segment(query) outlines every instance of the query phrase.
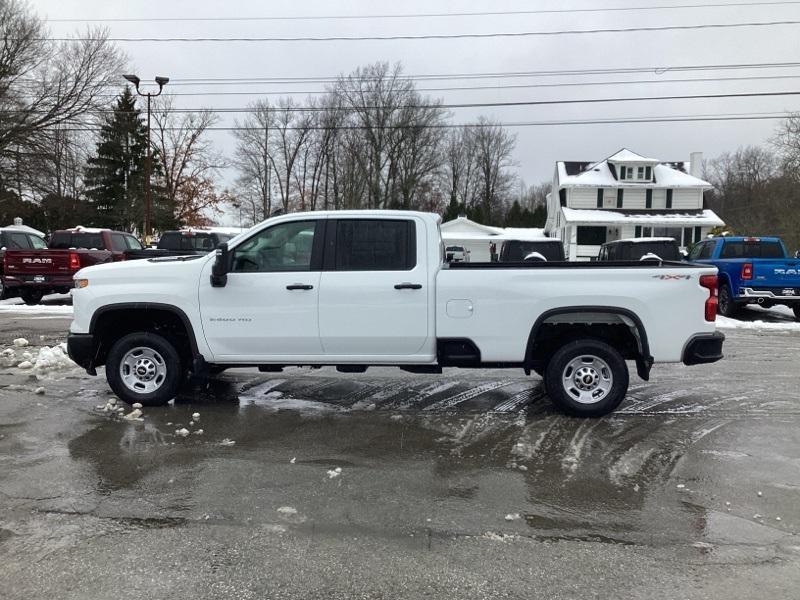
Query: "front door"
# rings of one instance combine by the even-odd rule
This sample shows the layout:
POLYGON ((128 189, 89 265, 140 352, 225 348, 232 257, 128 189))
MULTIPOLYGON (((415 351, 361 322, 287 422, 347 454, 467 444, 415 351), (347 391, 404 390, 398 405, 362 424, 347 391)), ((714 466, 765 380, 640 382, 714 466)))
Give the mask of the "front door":
POLYGON ((204 334, 216 360, 227 362, 288 361, 293 357, 322 355, 318 323, 318 303, 320 286, 321 240, 325 219, 304 219, 279 223, 258 232, 232 249, 232 263, 225 287, 212 287, 209 280, 211 260, 204 270, 200 283, 200 303, 204 334))
POLYGON ((319 318, 320 333, 323 349, 327 357, 338 357, 343 361, 359 359, 347 357, 369 356, 374 359, 433 354, 428 338, 433 335, 428 320, 428 299, 432 293, 427 276, 424 225, 420 220, 392 218, 335 219, 329 220, 326 241, 325 267, 320 281, 319 318))

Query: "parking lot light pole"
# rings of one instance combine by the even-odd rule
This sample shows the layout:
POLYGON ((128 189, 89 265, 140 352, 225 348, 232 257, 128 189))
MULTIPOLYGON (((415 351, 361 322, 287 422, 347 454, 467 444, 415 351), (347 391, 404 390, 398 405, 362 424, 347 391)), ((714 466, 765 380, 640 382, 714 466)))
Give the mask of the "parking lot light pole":
POLYGON ((145 164, 144 182, 145 200, 145 206, 143 231, 145 244, 149 244, 152 233, 151 227, 152 205, 152 197, 150 180, 152 155, 150 135, 151 117, 151 98, 159 96, 162 92, 164 87, 169 81, 169 77, 156 76, 155 81, 158 86, 158 91, 143 93, 140 89, 140 85, 141 81, 139 76, 129 74, 122 76, 128 81, 134 85, 137 93, 139 95, 147 98, 147 152, 145 164))

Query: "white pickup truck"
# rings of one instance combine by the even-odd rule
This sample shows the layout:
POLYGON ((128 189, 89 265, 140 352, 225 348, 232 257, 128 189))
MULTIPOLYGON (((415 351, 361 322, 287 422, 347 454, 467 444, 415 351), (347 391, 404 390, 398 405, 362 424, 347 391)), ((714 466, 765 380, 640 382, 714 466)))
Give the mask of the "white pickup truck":
POLYGON ((288 214, 267 220, 205 256, 155 258, 86 268, 75 274, 74 315, 68 339, 69 356, 93 375, 102 364, 111 387, 122 400, 156 406, 172 400, 188 377, 215 373, 231 367, 257 367, 263 371, 279 371, 290 365, 331 365, 344 372, 361 372, 371 365, 394 366, 416 373, 439 373, 443 367, 486 368, 517 368, 542 375, 550 398, 564 411, 578 416, 599 416, 614 410, 625 397, 629 378, 625 360, 635 361, 639 376, 647 380, 653 362, 709 363, 722 359, 723 335, 715 331, 717 268, 683 263, 599 262, 445 263, 438 215, 403 211, 341 211, 288 214))

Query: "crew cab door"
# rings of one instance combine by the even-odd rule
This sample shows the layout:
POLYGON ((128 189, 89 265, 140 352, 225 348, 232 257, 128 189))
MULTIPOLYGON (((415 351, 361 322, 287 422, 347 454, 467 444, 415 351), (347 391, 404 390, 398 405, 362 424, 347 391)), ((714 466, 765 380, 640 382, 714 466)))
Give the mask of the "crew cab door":
POLYGON ((199 295, 203 328, 207 343, 217 359, 242 362, 288 360, 292 357, 312 356, 322 354, 317 316, 322 256, 322 237, 325 220, 317 218, 281 222, 259 231, 232 248, 232 263, 225 287, 211 287, 209 279, 212 261, 208 261, 201 278, 199 295))
POLYGON ((390 359, 432 352, 426 345, 430 335, 428 317, 430 289, 426 263, 425 224, 418 218, 370 217, 365 218, 330 219, 327 225, 324 268, 320 282, 319 315, 320 338, 326 356, 342 358, 364 356, 374 360, 384 356, 390 359))

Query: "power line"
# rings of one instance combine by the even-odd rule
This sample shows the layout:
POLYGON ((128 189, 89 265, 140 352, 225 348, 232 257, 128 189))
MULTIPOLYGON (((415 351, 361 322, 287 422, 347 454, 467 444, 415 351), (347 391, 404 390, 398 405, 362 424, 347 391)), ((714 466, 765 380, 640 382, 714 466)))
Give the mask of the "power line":
MULTIPOLYGON (((532 84, 516 84, 485 86, 415 87, 415 91, 420 92, 479 91, 495 91, 521 89, 599 86, 633 85, 685 83, 730 82, 799 79, 800 75, 784 75, 782 76, 759 76, 720 78, 686 78, 655 80, 630 80, 583 82, 540 83, 532 84)), ((328 94, 330 90, 284 90, 282 91, 271 91, 183 92, 165 92, 163 96, 225 96, 230 95, 263 96, 318 95, 328 94)), ((116 97, 118 94, 110 94, 109 97, 116 97)))
MULTIPOLYGON (((426 108, 459 109, 472 108, 494 108, 556 105, 589 104, 650 101, 747 98, 791 96, 800 95, 800 91, 778 91, 776 92, 753 92, 652 96, 569 99, 535 100, 516 101, 425 104, 412 104, 395 106, 395 110, 426 108)), ((254 112, 253 107, 221 107, 219 108, 173 108, 159 112, 176 113, 188 113, 208 110, 215 113, 247 113, 254 112)), ((273 105, 267 108, 273 112, 323 112, 333 108, 324 106, 292 106, 282 107, 273 105)), ((31 114, 47 113, 47 109, 37 110, 29 110, 24 109, 0 109, 0 114, 31 114)), ((386 106, 371 106, 345 105, 337 108, 352 110, 385 110, 386 106)), ((98 114, 112 114, 114 109, 100 109, 91 112, 98 114)), ((154 112, 159 113, 157 107, 154 112)))
MULTIPOLYGON (((779 91, 775 92, 753 92, 652 96, 565 99, 513 101, 428 104, 412 104, 396 106, 396 110, 423 108, 461 109, 466 108, 492 108, 555 105, 586 104, 625 102, 676 100, 717 99, 768 97, 791 96, 800 95, 800 91, 779 91)), ((246 113, 253 112, 252 107, 230 107, 202 109, 174 108, 166 112, 177 113, 196 112, 200 110, 208 110, 221 113, 246 113)), ((323 106, 292 106, 288 107, 270 106, 268 110, 276 112, 324 112, 332 108, 323 106)), ((351 110, 385 110, 386 106, 357 106, 347 105, 340 108, 351 110)), ((20 113, 31 112, 24 109, 0 110, 0 112, 20 113)), ((104 109, 95 112, 104 113, 112 113, 112 109, 104 109)))
MULTIPOLYGON (((378 126, 370 127, 359 125, 345 125, 334 127, 315 126, 303 127, 288 127, 280 129, 291 131, 299 130, 306 131, 384 129, 442 129, 508 127, 528 127, 551 126, 619 124, 648 123, 703 122, 730 121, 761 120, 777 120, 786 118, 790 113, 783 112, 775 113, 739 113, 704 115, 676 115, 656 117, 644 117, 591 119, 514 122, 484 123, 432 124, 415 126, 399 125, 378 126)), ((65 127, 53 127, 53 131, 98 132, 103 128, 99 126, 75 126, 69 125, 65 127)), ((263 128, 236 126, 212 126, 205 131, 263 131, 263 128)), ((166 131, 177 131, 181 128, 165 128, 166 131)))
MULTIPOLYGON (((604 67, 580 69, 572 69, 462 73, 416 74, 401 74, 393 77, 399 80, 433 80, 538 77, 560 76, 651 73, 659 75, 674 71, 692 71, 791 68, 800 67, 800 62, 737 63, 697 65, 661 65, 641 67, 604 67)), ((318 76, 246 77, 224 78, 219 77, 173 78, 170 84, 194 82, 221 81, 237 82, 242 81, 257 81, 270 84, 285 83, 330 83, 338 81, 342 76, 318 76)), ((371 76, 364 74, 358 78, 368 80, 383 79, 380 75, 371 76)))
MULTIPOLYGON (((671 31, 684 31, 754 27, 764 27, 794 25, 800 24, 799 20, 781 20, 779 21, 656 26, 650 27, 610 28, 572 30, 479 33, 383 35, 357 36, 258 37, 106 37, 108 41, 120 43, 150 42, 154 43, 231 42, 325 42, 376 41, 434 40, 542 37, 569 35, 629 33, 643 32, 648 33, 671 31)), ((76 37, 54 37, 52 38, 36 38, 40 41, 76 42, 95 41, 96 38, 76 37)), ((19 42, 19 38, 9 38, 19 42)))
POLYGON ((146 22, 223 22, 280 21, 341 20, 406 19, 493 16, 513 16, 547 14, 564 14, 610 12, 628 12, 666 10, 684 10, 689 9, 779 6, 800 4, 799 0, 787 0, 783 1, 718 3, 618 7, 585 8, 565 9, 550 9, 495 11, 389 14, 345 15, 306 15, 232 17, 217 16, 209 17, 129 17, 107 18, 48 18, 47 22, 97 22, 106 23, 129 22, 133 23, 146 22))

